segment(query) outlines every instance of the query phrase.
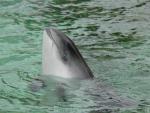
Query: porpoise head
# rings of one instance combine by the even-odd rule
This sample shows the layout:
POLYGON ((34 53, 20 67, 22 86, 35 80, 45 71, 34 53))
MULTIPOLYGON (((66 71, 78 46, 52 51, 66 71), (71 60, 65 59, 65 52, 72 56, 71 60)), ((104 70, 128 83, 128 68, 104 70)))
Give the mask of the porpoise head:
POLYGON ((43 48, 42 63, 42 67, 43 75, 50 75, 57 76, 65 78, 73 78, 86 79, 90 79, 94 77, 91 70, 90 69, 84 60, 82 56, 75 45, 72 40, 68 38, 65 34, 58 30, 50 28, 46 28, 44 31, 43 38, 43 48))

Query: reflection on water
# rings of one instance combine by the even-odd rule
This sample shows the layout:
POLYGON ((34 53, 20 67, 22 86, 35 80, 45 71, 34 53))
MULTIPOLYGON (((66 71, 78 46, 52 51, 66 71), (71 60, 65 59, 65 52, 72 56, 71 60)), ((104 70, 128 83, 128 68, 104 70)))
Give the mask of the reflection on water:
POLYGON ((10 0, 1 0, 0 3, 0 80, 0 112, 7 113, 7 112, 16 113, 50 113, 107 113, 133 113, 131 112, 140 113, 150 113, 150 87, 149 89, 150 82, 149 71, 150 63, 149 57, 150 55, 150 42, 149 38, 150 24, 150 0, 10 0), (46 85, 42 88, 39 84, 41 83, 35 83, 38 91, 30 91, 31 83, 37 78, 38 78, 41 72, 41 56, 42 36, 42 32, 45 27, 54 27, 63 31, 74 41, 82 54, 94 73, 96 79, 93 81, 61 81, 49 79, 44 80, 46 85), (134 101, 138 106, 133 106, 134 101), (128 105, 133 105, 132 107, 128 105))

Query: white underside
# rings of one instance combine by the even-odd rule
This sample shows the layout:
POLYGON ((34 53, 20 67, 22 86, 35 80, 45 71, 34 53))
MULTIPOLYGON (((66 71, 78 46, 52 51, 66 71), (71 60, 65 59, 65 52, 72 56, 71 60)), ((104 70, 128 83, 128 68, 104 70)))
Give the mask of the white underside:
POLYGON ((58 50, 56 46, 49 36, 47 35, 46 31, 44 31, 43 38, 43 47, 42 62, 42 67, 43 75, 50 75, 57 76, 65 78, 72 78, 71 73, 68 66, 64 64, 61 60, 59 56, 58 50))

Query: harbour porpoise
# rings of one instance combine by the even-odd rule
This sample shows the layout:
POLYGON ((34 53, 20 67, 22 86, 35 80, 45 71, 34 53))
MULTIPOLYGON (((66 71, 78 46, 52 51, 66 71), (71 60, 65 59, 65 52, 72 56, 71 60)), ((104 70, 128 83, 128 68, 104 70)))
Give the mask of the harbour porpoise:
MULTIPOLYGON (((108 107, 107 109, 111 111, 115 108, 119 108, 130 107, 136 105, 132 100, 128 99, 124 99, 117 95, 116 94, 110 87, 107 87, 100 82, 95 79, 93 80, 94 76, 92 72, 83 58, 73 41, 61 31, 51 28, 47 28, 44 30, 43 37, 42 62, 42 74, 41 78, 34 80, 30 86, 31 90, 33 91, 37 91, 45 86, 45 93, 43 97, 40 102, 41 105, 52 105, 57 103, 57 101, 69 102, 72 98, 86 98, 81 101, 78 102, 87 102, 89 98, 89 102, 93 102, 93 106, 96 106, 97 109, 101 109, 97 112, 103 111, 103 107, 108 107)), ((95 113, 98 113, 95 111, 94 109, 95 113)))
POLYGON ((83 58, 73 41, 67 36, 62 32, 53 28, 46 28, 44 31, 43 35, 43 39, 42 62, 42 67, 43 75, 51 75, 65 78, 69 78, 86 79, 93 79, 94 76, 92 72, 83 58))

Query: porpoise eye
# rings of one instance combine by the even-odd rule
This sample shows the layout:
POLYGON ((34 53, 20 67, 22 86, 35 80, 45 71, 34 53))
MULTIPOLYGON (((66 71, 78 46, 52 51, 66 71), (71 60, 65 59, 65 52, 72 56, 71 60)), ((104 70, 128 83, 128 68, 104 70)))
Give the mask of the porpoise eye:
POLYGON ((62 58, 65 62, 68 61, 69 54, 70 52, 69 53, 70 49, 69 51, 70 45, 67 41, 64 42, 63 53, 64 51, 62 58))
POLYGON ((67 50, 66 46, 63 50, 63 54, 62 57, 63 61, 65 61, 66 62, 68 58, 66 57, 68 57, 67 54, 67 50))
POLYGON ((64 54, 62 58, 64 61, 67 61, 67 56, 64 54))

